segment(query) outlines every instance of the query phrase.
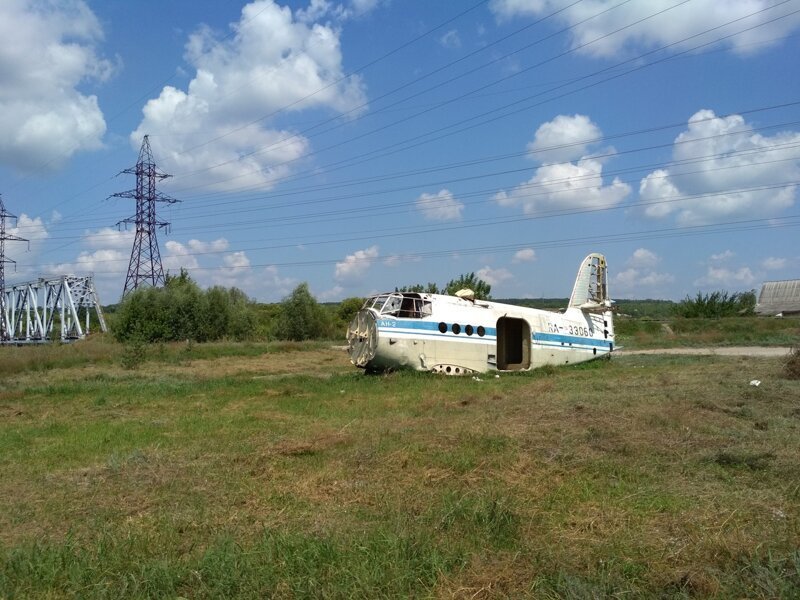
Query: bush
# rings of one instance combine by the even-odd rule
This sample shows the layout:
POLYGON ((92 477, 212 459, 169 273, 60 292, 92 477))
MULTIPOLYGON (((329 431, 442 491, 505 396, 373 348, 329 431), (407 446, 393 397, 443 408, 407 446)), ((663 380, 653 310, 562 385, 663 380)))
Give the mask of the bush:
POLYGON ((188 275, 186 271, 182 270, 179 276, 168 276, 163 288, 141 288, 129 294, 117 308, 112 329, 115 338, 123 343, 133 340, 147 343, 170 341, 190 340, 200 342, 218 340, 223 338, 244 339, 252 337, 256 321, 254 305, 240 289, 215 287, 204 292, 188 275))
POLYGON ((785 361, 784 366, 784 374, 789 379, 800 379, 800 346, 794 346, 785 361))
POLYGON ((688 296, 682 301, 673 307, 673 312, 675 316, 687 318, 718 318, 730 316, 749 316, 753 314, 756 303, 756 294, 754 289, 748 292, 730 294, 726 291, 717 291, 705 294, 698 292, 694 300, 688 296))
POLYGON ((295 288, 292 294, 283 300, 280 305, 273 331, 273 336, 281 340, 301 341, 324 337, 328 334, 330 319, 328 313, 319 305, 310 292, 307 283, 302 283, 295 288))

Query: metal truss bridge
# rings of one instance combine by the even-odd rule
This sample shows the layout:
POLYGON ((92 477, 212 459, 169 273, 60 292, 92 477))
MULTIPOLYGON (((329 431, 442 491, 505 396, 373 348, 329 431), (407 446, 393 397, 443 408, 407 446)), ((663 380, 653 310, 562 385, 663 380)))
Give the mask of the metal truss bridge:
POLYGON ((1 318, 5 327, 0 327, 0 344, 14 344, 45 343, 53 341, 69 342, 85 338, 89 332, 91 311, 95 312, 97 322, 101 331, 107 330, 99 300, 91 277, 64 276, 15 285, 0 291, 3 295, 1 318))

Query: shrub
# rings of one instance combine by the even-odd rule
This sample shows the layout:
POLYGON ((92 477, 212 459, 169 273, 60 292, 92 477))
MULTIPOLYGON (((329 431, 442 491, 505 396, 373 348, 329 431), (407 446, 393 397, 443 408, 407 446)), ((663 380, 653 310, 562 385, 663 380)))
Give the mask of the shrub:
POLYGON ((796 345, 791 350, 784 363, 784 374, 789 379, 800 379, 800 345, 796 345))
POLYGON ((146 353, 145 344, 139 339, 134 338, 125 342, 123 352, 120 361, 123 368, 127 370, 136 370, 146 359, 146 353))
POLYGON ((329 329, 329 317, 325 310, 319 305, 310 292, 307 283, 302 283, 296 287, 292 293, 282 301, 276 319, 273 331, 274 338, 285 340, 300 341, 324 337, 329 329))
POLYGON ((128 295, 117 308, 112 328, 115 338, 122 342, 133 340, 150 343, 155 342, 189 340, 200 342, 216 340, 223 338, 242 339, 252 337, 256 321, 254 305, 240 289, 214 287, 205 292, 190 278, 184 269, 179 276, 168 276, 163 288, 141 288, 128 295))
POLYGON ((698 292, 694 300, 688 296, 682 301, 673 307, 673 313, 677 316, 687 318, 697 318, 701 317, 716 318, 731 316, 748 316, 753 314, 756 303, 755 289, 748 292, 730 294, 726 291, 717 291, 705 294, 698 292))

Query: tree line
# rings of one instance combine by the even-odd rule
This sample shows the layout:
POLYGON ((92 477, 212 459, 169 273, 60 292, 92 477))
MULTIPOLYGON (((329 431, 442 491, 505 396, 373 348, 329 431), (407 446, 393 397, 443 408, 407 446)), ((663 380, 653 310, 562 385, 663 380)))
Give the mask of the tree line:
POLYGON ((172 341, 185 341, 204 342, 222 340, 291 340, 328 339, 341 338, 346 325, 363 303, 363 298, 351 298, 343 301, 336 307, 321 306, 313 297, 306 283, 299 284, 279 305, 258 304, 239 289, 216 286, 203 290, 183 269, 178 276, 167 276, 165 286, 141 288, 127 295, 110 315, 112 333, 118 341, 150 343, 172 341))
MULTIPOLYGON (((112 334, 121 342, 133 341, 147 343, 171 341, 187 341, 202 342, 222 340, 286 340, 341 339, 349 322, 363 304, 364 298, 348 298, 335 305, 322 305, 312 296, 307 283, 301 283, 279 304, 260 304, 251 299, 240 289, 216 286, 203 290, 183 269, 178 276, 167 276, 165 285, 160 288, 143 288, 128 294, 110 315, 112 334)), ((703 317, 712 318, 753 314, 755 303, 755 291, 741 293, 715 292, 689 297, 672 305, 673 316, 687 318, 703 317)), ((405 286, 396 291, 453 294, 460 289, 471 288, 479 299, 490 299, 491 286, 473 273, 468 273, 450 281, 440 289, 434 284, 405 286)))

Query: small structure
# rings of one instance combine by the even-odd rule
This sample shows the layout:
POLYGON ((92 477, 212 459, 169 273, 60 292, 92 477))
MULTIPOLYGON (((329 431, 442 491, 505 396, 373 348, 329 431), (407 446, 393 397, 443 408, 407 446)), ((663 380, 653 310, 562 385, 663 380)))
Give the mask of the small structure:
POLYGON ((65 275, 60 277, 15 285, 0 291, 3 295, 3 311, 0 315, 7 333, 6 339, 0 340, 0 344, 17 344, 46 343, 57 339, 63 343, 85 338, 89 332, 90 320, 90 312, 94 310, 101 331, 106 332, 106 326, 99 300, 91 277, 78 277, 65 275))
POLYGON ((755 308, 756 314, 764 316, 781 316, 796 315, 800 314, 800 279, 793 280, 769 281, 764 283, 760 292, 757 304, 755 308))

